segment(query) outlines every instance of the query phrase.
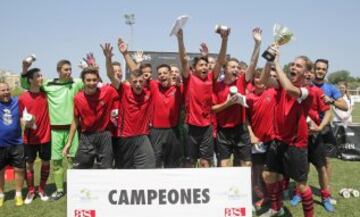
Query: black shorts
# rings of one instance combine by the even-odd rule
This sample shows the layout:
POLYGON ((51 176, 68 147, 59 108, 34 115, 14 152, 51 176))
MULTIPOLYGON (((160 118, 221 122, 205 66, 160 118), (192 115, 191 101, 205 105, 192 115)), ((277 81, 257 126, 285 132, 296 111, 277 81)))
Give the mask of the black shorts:
POLYGON ((79 144, 77 152, 75 156, 74 163, 74 169, 89 169, 94 167, 94 163, 96 163, 95 167, 101 169, 105 169, 112 168, 112 143, 111 145, 112 140, 111 133, 107 131, 104 132, 84 134, 86 133, 80 133, 79 144))
POLYGON ((20 145, 15 145, 7 147, 0 147, 0 170, 2 170, 8 165, 13 166, 11 167, 17 168, 24 169, 25 167, 24 146, 22 144, 20 145))
POLYGON ((191 161, 195 162, 198 158, 207 160, 212 161, 214 152, 214 146, 212 132, 212 126, 200 127, 192 125, 188 125, 188 131, 185 156, 187 161, 191 161))
POLYGON ((217 137, 217 157, 219 160, 230 159, 232 153, 233 154, 236 161, 244 160, 242 161, 251 161, 251 145, 248 131, 246 130, 244 125, 242 124, 232 128, 218 128, 217 137))
POLYGON ((309 143, 308 144, 308 158, 309 162, 313 164, 315 167, 320 168, 324 166, 326 166, 326 150, 324 146, 323 139, 323 138, 320 133, 316 135, 310 135, 308 139, 309 143))
POLYGON ((288 144, 278 141, 273 141, 270 145, 267 154, 265 164, 265 171, 275 172, 286 176, 298 182, 302 182, 307 181, 307 177, 309 168, 308 159, 307 148, 300 148, 293 146, 289 146, 288 144))
POLYGON ((118 153, 118 145, 120 142, 121 138, 119 137, 112 137, 112 143, 113 159, 113 168, 119 168, 119 165, 118 158, 115 157, 116 153, 118 153))
POLYGON ((325 151, 326 157, 337 157, 337 143, 336 138, 334 134, 334 132, 331 126, 329 125, 327 125, 322 132, 320 132, 321 137, 322 135, 323 147, 325 151))
POLYGON ((180 144, 178 132, 176 128, 152 128, 150 134, 150 139, 154 152, 156 160, 156 167, 159 168, 163 167, 168 168, 176 168, 180 167, 181 162, 183 153, 182 152, 182 148, 180 144))
POLYGON ((49 141, 48 143, 40 144, 24 144, 25 160, 27 162, 32 163, 36 160, 37 154, 37 153, 39 154, 39 158, 44 161, 49 161, 51 158, 51 144, 49 141))
POLYGON ((264 153, 252 153, 251 156, 252 165, 264 165, 266 161, 267 150, 269 149, 270 145, 273 142, 265 142, 264 145, 266 148, 266 152, 264 153))
POLYGON ((146 135, 137 136, 119 139, 117 144, 116 153, 114 153, 115 158, 117 163, 116 168, 121 169, 146 169, 155 168, 155 155, 148 136, 146 135))

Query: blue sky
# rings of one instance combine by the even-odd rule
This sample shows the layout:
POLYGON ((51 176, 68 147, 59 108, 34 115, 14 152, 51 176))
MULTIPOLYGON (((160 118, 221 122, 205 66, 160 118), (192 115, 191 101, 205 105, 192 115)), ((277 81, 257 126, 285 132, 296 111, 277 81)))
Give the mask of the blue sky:
MULTIPOLYGON (((202 41, 207 42, 211 52, 218 52, 220 44, 220 38, 213 30, 215 24, 224 24, 230 26, 232 30, 228 45, 228 53, 242 60, 249 61, 253 45, 251 31, 253 27, 258 26, 263 29, 263 36, 262 51, 272 42, 272 28, 275 22, 288 26, 294 33, 296 40, 281 48, 281 63, 285 64, 297 56, 305 54, 312 59, 325 58, 330 60, 330 72, 343 69, 349 70, 353 76, 360 76, 360 45, 359 40, 360 2, 355 0, 344 1, 318 0, 289 1, 283 0, 261 1, 254 0, 250 1, 230 0, 213 1, 159 0, 148 1, 132 0, 65 0, 61 1, 39 0, 28 1, 12 0, 0 0, 0 68, 20 72, 22 59, 31 53, 35 53, 38 58, 34 66, 42 68, 46 77, 56 77, 56 61, 65 58, 73 62, 73 72, 75 77, 79 75, 80 70, 76 66, 81 58, 89 51, 93 51, 100 65, 104 70, 104 59, 99 44, 105 42, 110 42, 115 46, 118 37, 123 37, 126 41, 130 41, 130 28, 124 22, 124 13, 134 13, 136 17, 132 49, 150 51, 177 51, 176 37, 168 37, 171 27, 178 15, 187 14, 191 16, 184 30, 185 45, 189 52, 197 52, 202 41)), ((115 49, 115 58, 123 62, 119 52, 115 49)), ((259 67, 265 63, 261 59, 259 67)))

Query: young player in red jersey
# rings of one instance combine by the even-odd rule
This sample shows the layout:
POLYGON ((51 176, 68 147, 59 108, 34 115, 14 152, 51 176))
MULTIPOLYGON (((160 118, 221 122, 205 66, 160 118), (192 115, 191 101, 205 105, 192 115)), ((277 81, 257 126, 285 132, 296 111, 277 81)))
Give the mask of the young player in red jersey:
MULTIPOLYGON (((129 84, 127 83, 122 83, 114 74, 111 66, 112 48, 110 44, 106 44, 102 47, 106 58, 107 74, 111 81, 113 87, 117 90, 120 97, 119 118, 118 126, 120 134, 120 138, 118 146, 117 153, 114 153, 118 163, 118 168, 155 168, 155 156, 148 136, 150 131, 149 129, 151 114, 149 114, 152 110, 152 97, 157 85, 155 82, 149 82, 149 91, 145 91, 144 87, 145 83, 145 80, 141 72, 137 69, 131 72, 129 84)), ((119 50, 122 54, 127 62, 130 57, 128 53, 126 44, 122 39, 118 39, 118 46, 119 50)))
POLYGON ((200 158, 200 167, 210 167, 213 156, 214 150, 212 137, 211 116, 213 85, 216 81, 219 75, 222 66, 225 62, 227 43, 229 32, 225 30, 221 30, 220 34, 222 38, 222 41, 220 50, 214 70, 211 73, 208 68, 208 61, 206 57, 195 57, 193 63, 191 70, 186 54, 183 38, 183 31, 181 28, 177 34, 178 45, 179 49, 179 55, 181 63, 181 73, 183 78, 185 99, 186 121, 188 125, 188 134, 186 152, 186 167, 195 167, 198 158, 200 158))
POLYGON ((156 167, 159 168, 163 167, 168 168, 175 168, 180 166, 182 155, 182 148, 177 134, 177 126, 179 122, 180 109, 183 101, 183 90, 182 86, 172 85, 171 82, 171 66, 164 64, 160 64, 157 68, 158 75, 157 86, 154 90, 153 96, 153 112, 151 126, 150 138, 154 151, 156 159, 156 167))
POLYGON ((29 64, 23 63, 23 70, 26 71, 25 75, 30 86, 29 90, 24 92, 19 98, 19 108, 22 122, 24 126, 23 138, 26 164, 26 181, 28 188, 28 193, 25 200, 25 204, 30 204, 35 197, 34 176, 34 163, 38 153, 41 160, 40 181, 38 189, 38 195, 42 201, 46 201, 50 198, 45 194, 45 186, 49 176, 51 153, 51 133, 47 99, 46 94, 40 91, 43 80, 42 74, 39 68, 35 68, 28 70, 29 64))
MULTIPOLYGON (((290 68, 289 79, 283 72, 279 63, 279 54, 278 52, 274 63, 278 78, 279 84, 277 89, 277 93, 275 97, 276 102, 274 114, 274 121, 275 139, 271 144, 268 151, 265 167, 263 175, 266 185, 268 196, 271 202, 271 208, 261 217, 283 215, 284 211, 281 197, 283 188, 283 184, 280 180, 282 175, 294 179, 301 195, 304 215, 306 217, 310 217, 314 216, 313 209, 313 201, 311 188, 307 184, 308 162, 307 148, 308 138, 308 130, 306 120, 314 97, 309 88, 303 87, 304 81, 304 73, 311 69, 312 63, 307 57, 303 56, 295 58, 294 64, 290 68)), ((272 80, 267 72, 263 80, 272 80)))
MULTIPOLYGON (((319 179, 320 189, 322 200, 324 206, 327 211, 331 212, 336 211, 330 201, 331 195, 329 188, 329 179, 326 167, 326 149, 324 145, 322 134, 326 126, 330 124, 331 118, 331 113, 330 106, 324 102, 324 92, 318 87, 312 84, 313 76, 314 78, 312 71, 308 71, 304 74, 305 76, 305 85, 309 87, 310 91, 314 93, 314 99, 311 108, 309 112, 309 116, 308 120, 310 133, 309 138, 308 152, 309 162, 313 164, 317 170, 319 179)), ((295 189, 295 194, 289 203, 294 206, 301 202, 301 197, 299 191, 295 189)))
MULTIPOLYGON (((252 148, 252 153, 251 157, 252 161, 252 174, 253 196, 253 201, 257 209, 261 208, 265 200, 266 191, 262 176, 266 155, 267 149, 274 138, 273 116, 275 105, 275 97, 276 91, 272 88, 268 88, 262 83, 260 81, 261 70, 257 70, 252 81, 253 87, 252 91, 246 96, 247 104, 249 106, 247 109, 247 115, 250 127, 249 126, 249 131, 252 148)), ((269 68, 265 69, 269 71, 269 68)))
POLYGON ((244 74, 238 76, 238 71, 239 61, 234 58, 229 59, 224 66, 224 80, 216 82, 213 91, 213 102, 212 111, 216 113, 216 120, 218 128, 217 133, 217 149, 221 167, 229 166, 231 154, 234 154, 234 158, 239 159, 242 166, 251 166, 251 146, 248 132, 244 123, 245 121, 245 111, 243 106, 237 103, 238 97, 238 93, 244 95, 245 93, 246 84, 252 79, 256 66, 258 60, 261 41, 261 29, 256 27, 253 31, 253 36, 255 43, 254 50, 252 54, 250 65, 244 74), (236 93, 231 93, 229 88, 236 88, 236 93))
POLYGON ((107 169, 112 167, 112 153, 111 134, 108 130, 108 125, 110 121, 110 115, 112 108, 113 100, 117 94, 113 87, 106 85, 99 88, 98 85, 100 78, 97 67, 90 66, 84 69, 81 73, 81 77, 84 83, 84 90, 79 92, 74 98, 74 120, 70 129, 69 139, 63 151, 64 156, 67 155, 77 129, 79 129, 80 133, 79 147, 75 156, 74 164, 74 168, 79 169, 89 169, 94 167, 94 163, 96 159, 96 167, 102 169, 107 169))

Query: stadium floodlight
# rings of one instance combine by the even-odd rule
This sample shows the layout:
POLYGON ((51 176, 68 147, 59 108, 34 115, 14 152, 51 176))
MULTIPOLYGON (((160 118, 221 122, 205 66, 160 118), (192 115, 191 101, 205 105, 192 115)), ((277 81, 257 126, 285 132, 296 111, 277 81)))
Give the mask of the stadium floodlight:
POLYGON ((135 14, 131 13, 132 14, 125 14, 124 16, 125 20, 125 24, 130 26, 130 36, 129 51, 130 49, 130 44, 133 48, 134 47, 133 36, 133 26, 135 23, 135 14))

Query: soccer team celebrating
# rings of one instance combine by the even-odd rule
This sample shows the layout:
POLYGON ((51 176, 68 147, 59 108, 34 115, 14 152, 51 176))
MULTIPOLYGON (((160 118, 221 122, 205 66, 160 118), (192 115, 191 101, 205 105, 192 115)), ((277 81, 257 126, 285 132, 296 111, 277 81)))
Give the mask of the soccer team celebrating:
POLYGON ((57 65, 58 78, 43 81, 42 73, 39 68, 31 68, 31 62, 22 62, 21 86, 27 90, 18 98, 11 96, 8 84, 0 81, 0 208, 4 203, 4 172, 7 164, 15 168, 15 205, 30 204, 37 194, 42 201, 55 201, 64 196, 64 172, 63 159, 67 160, 67 168, 84 169, 128 169, 243 166, 252 167, 253 197, 254 207, 260 208, 267 202, 271 208, 260 216, 284 216, 282 197, 291 178, 296 184, 290 204, 295 206, 301 202, 305 217, 314 216, 312 189, 307 184, 310 162, 317 168, 323 206, 329 213, 334 211, 330 190, 331 169, 324 143, 336 143, 330 124, 332 106, 347 111, 347 105, 336 88, 324 80, 329 66, 328 60, 318 59, 313 64, 307 56, 298 56, 290 64, 286 75, 279 62, 280 54, 278 47, 274 45, 276 56, 274 61, 267 61, 263 69, 257 69, 262 33, 261 28, 253 28, 254 48, 248 66, 235 58, 227 58, 226 53, 230 30, 220 29, 221 45, 217 58, 209 56, 207 46, 202 43, 201 56, 195 57, 191 65, 186 53, 182 28, 177 33, 180 67, 164 63, 157 66, 157 78, 152 78, 152 65, 148 63, 138 63, 132 59, 124 41, 120 38, 117 45, 130 71, 129 79, 123 82, 120 62, 113 61, 113 47, 108 43, 101 45, 105 59, 107 75, 111 82, 107 84, 102 83, 98 67, 93 56, 89 54, 86 59, 87 66, 83 68, 80 79, 72 78, 70 60, 60 60, 57 65), (50 172, 50 160, 56 188, 49 198, 44 189, 50 172), (34 181, 34 163, 38 156, 41 160, 40 183, 36 192, 34 181), (28 187, 28 192, 24 201, 21 192, 25 180, 28 187), (239 100, 246 95, 246 103, 239 100), (185 111, 185 121, 181 117, 185 111))

